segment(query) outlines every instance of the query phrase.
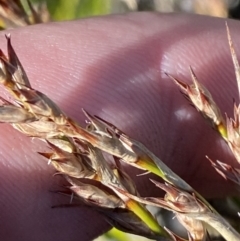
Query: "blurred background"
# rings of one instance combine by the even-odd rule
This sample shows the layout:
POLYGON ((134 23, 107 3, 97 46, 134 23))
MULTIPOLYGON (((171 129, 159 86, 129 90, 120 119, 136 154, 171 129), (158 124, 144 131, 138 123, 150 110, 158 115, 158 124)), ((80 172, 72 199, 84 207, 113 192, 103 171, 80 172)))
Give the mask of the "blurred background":
MULTIPOLYGON (((155 11, 164 13, 177 12, 205 15, 226 18, 240 19, 240 0, 67 0, 0 0, 0 29, 7 29, 45 22, 69 20, 94 16, 113 14, 118 14, 136 11, 155 11)), ((236 214, 240 208, 240 200, 237 198, 230 198, 230 197, 223 200, 210 200, 211 204, 226 218, 230 221, 233 226, 239 231, 240 227, 236 214)), ((162 209, 150 208, 161 224, 168 227, 172 230, 180 235, 186 235, 185 231, 177 222, 174 218, 173 214, 162 209)), ((142 241, 148 239, 137 236, 124 233, 114 229, 113 229, 96 239, 94 241, 131 241, 135 240, 142 241)), ((223 240, 212 230, 211 232, 212 240, 223 240)))
POLYGON ((171 12, 183 12, 201 14, 222 17, 227 17, 240 18, 240 12, 239 14, 240 7, 239 0, 73 0, 69 1, 59 0, 46 0, 47 6, 54 20, 77 18, 78 17, 84 17, 94 15, 111 14, 122 13, 132 11, 148 11, 171 12), (66 4, 69 11, 65 12, 61 10, 62 8, 66 9, 66 4))
POLYGON ((45 3, 48 9, 53 20, 66 20, 97 15, 113 14, 129 12, 130 11, 148 11, 171 12, 181 12, 192 13, 222 17, 240 18, 240 0, 73 0, 69 1, 63 0, 30 0, 34 4, 45 3))
POLYGON ((5 28, 23 26, 27 24, 32 24, 42 22, 68 20, 80 18, 111 14, 119 14, 134 11, 147 11, 170 12, 181 12, 199 14, 227 18, 227 17, 231 18, 240 19, 240 0, 72 0, 68 1, 64 0, 0 0, 0 27, 5 28))

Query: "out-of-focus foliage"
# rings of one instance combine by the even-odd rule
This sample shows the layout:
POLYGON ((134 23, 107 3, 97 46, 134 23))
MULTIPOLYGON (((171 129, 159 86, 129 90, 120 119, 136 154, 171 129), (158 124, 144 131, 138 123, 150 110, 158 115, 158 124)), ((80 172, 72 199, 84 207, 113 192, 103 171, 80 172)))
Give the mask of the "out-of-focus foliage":
POLYGON ((226 18, 229 17, 240 18, 239 10, 240 8, 240 0, 210 0, 212 1, 204 0, 73 0, 69 1, 63 0, 0 0, 0 26, 3 28, 9 28, 25 26, 25 25, 51 21, 71 20, 86 17, 113 14, 117 14, 135 11, 146 11, 169 12, 182 12, 199 14, 226 18))
POLYGON ((67 20, 90 16, 101 15, 105 15, 110 13, 111 11, 111 0, 75 0, 68 1, 64 0, 46 0, 48 9, 53 20, 67 20))
MULTIPOLYGON (((127 12, 132 11, 147 11, 170 12, 182 12, 199 14, 212 16, 223 17, 225 18, 234 15, 235 18, 240 18, 240 14, 237 14, 238 11, 237 10, 240 6, 240 1, 238 0, 169 0, 72 0, 68 1, 64 0, 31 0, 32 3, 46 2, 49 11, 53 20, 67 20, 85 17, 110 14, 127 12)), ((26 6, 26 0, 21 0, 24 6, 26 6)))

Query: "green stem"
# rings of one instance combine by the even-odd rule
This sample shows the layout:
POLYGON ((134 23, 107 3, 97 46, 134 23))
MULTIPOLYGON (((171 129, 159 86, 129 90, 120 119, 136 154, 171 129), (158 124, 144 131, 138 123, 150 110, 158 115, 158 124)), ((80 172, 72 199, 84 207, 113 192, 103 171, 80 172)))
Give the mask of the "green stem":
POLYGON ((171 240, 170 236, 165 229, 160 226, 156 220, 149 211, 140 204, 134 200, 130 199, 126 204, 129 210, 130 210, 136 214, 153 232, 162 236, 165 237, 169 238, 171 240))

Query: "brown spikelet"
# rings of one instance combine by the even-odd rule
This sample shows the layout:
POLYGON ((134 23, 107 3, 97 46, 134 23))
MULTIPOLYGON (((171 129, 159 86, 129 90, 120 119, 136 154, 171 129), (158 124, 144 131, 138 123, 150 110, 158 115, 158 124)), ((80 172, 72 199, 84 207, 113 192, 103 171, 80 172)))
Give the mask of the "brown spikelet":
POLYGON ((184 94, 190 101, 193 105, 203 116, 206 119, 210 122, 213 128, 217 130, 224 139, 227 138, 226 126, 225 121, 222 115, 220 110, 215 102, 212 97, 212 96, 205 86, 199 83, 199 82, 192 68, 190 66, 190 72, 193 82, 193 84, 189 85, 179 80, 168 74, 166 75, 169 77, 178 85, 183 92, 184 94))

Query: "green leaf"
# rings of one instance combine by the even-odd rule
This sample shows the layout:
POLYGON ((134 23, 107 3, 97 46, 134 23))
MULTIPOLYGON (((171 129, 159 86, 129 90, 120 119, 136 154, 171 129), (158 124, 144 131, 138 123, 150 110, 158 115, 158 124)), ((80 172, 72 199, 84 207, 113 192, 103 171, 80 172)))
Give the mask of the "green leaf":
POLYGON ((69 1, 63 0, 46 0, 48 9, 53 20, 57 21, 62 20, 70 20, 82 17, 94 16, 99 15, 105 15, 110 13, 111 11, 111 0, 73 0, 69 1))

